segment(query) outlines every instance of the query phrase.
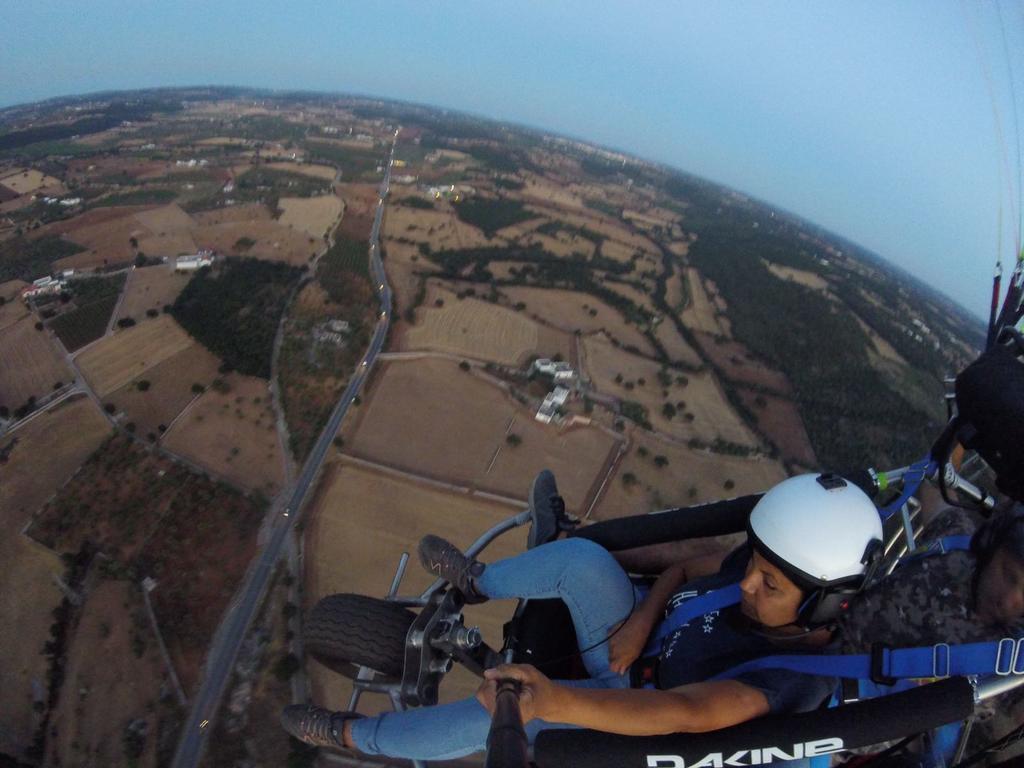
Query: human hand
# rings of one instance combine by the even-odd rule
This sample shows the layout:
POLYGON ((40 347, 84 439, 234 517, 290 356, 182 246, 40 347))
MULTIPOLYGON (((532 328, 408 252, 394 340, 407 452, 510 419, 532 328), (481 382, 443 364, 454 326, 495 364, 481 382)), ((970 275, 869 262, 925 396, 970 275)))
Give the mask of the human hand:
POLYGON ((648 622, 634 612, 626 620, 613 630, 609 640, 609 668, 618 674, 626 674, 631 666, 641 655, 649 637, 651 629, 648 622))
POLYGON ((477 692, 476 698, 493 717, 498 684, 502 680, 514 680, 520 683, 521 689, 519 702, 522 720, 524 724, 535 718, 551 720, 551 715, 558 710, 557 698, 559 687, 532 665, 522 664, 504 664, 484 671, 484 681, 477 692))

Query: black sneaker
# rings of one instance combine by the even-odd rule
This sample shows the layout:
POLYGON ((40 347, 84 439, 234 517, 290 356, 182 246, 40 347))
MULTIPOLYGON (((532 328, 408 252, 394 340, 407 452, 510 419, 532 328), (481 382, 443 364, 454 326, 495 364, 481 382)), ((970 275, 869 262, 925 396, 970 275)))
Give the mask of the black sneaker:
POLYGON ((328 747, 338 749, 344 749, 342 728, 345 720, 360 719, 363 715, 348 711, 336 712, 312 705, 291 705, 284 708, 280 720, 282 727, 295 738, 307 744, 319 747, 328 747))
POLYGON ((528 535, 527 544, 528 549, 553 541, 561 530, 568 530, 575 527, 565 511, 564 499, 559 495, 554 475, 550 470, 544 469, 534 479, 529 496, 529 507, 531 519, 531 528, 528 535))
POLYGON ((421 564, 430 573, 447 581, 462 593, 467 604, 486 602, 487 597, 480 594, 476 589, 472 580, 483 573, 485 565, 479 561, 471 560, 452 544, 441 537, 428 535, 422 538, 419 544, 418 553, 421 564))

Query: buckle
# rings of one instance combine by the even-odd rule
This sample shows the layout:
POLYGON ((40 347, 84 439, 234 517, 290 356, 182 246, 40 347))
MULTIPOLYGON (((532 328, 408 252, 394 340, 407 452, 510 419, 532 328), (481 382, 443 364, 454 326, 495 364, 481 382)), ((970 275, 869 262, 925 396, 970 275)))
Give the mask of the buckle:
POLYGON ((872 644, 870 654, 871 658, 870 665, 870 679, 877 684, 881 685, 892 686, 897 682, 897 679, 889 675, 885 674, 890 656, 891 646, 881 642, 872 644))
POLYGON ((997 649, 997 654, 994 671, 996 675, 1005 676, 1015 673, 1018 659, 1019 643, 1012 638, 1004 637, 999 641, 997 649))
POLYGON ((938 643, 933 646, 933 672, 932 676, 936 678, 945 678, 950 676, 951 662, 951 657, 950 646, 946 643, 938 643))
POLYGON ((1021 638, 1016 641, 1016 646, 1012 670, 1014 675, 1020 675, 1024 674, 1024 653, 1020 653, 1024 644, 1024 638, 1021 638))

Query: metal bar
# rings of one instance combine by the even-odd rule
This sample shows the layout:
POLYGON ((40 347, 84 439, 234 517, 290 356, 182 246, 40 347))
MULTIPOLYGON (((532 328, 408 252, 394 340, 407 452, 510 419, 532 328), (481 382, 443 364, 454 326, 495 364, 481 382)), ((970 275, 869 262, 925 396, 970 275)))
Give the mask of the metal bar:
POLYGON ((982 678, 975 683, 975 699, 977 703, 997 696, 1024 685, 1024 675, 1009 675, 1005 676, 993 676, 982 678))
POLYGON ((386 597, 390 600, 395 597, 405 573, 406 568, 409 560, 409 554, 406 552, 402 552, 394 577, 386 597))
MULTIPOLYGON (((497 537, 512 529, 526 524, 530 519, 530 513, 528 509, 512 517, 508 518, 497 524, 483 534, 471 545, 465 551, 466 557, 473 558, 478 554, 497 537)), ((430 594, 443 586, 446 582, 442 579, 437 579, 421 594, 420 599, 424 602, 407 603, 403 600, 398 600, 404 604, 423 605, 430 594)))

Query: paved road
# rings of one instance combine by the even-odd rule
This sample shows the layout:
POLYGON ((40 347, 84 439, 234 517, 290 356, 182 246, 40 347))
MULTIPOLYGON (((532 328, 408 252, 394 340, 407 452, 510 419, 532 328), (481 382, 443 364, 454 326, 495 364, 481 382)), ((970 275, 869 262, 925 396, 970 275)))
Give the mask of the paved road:
POLYGON ((379 236, 389 185, 393 145, 380 188, 380 198, 370 237, 370 259, 371 273, 378 288, 381 312, 369 349, 350 381, 313 449, 279 518, 273 526, 265 546, 251 565, 235 600, 224 617, 209 650, 204 677, 178 745, 171 768, 195 768, 199 763, 226 687, 230 680, 240 645, 262 601, 275 565, 281 557, 306 495, 313 484, 347 410, 358 393, 386 340, 391 316, 392 296, 379 255, 379 236))

